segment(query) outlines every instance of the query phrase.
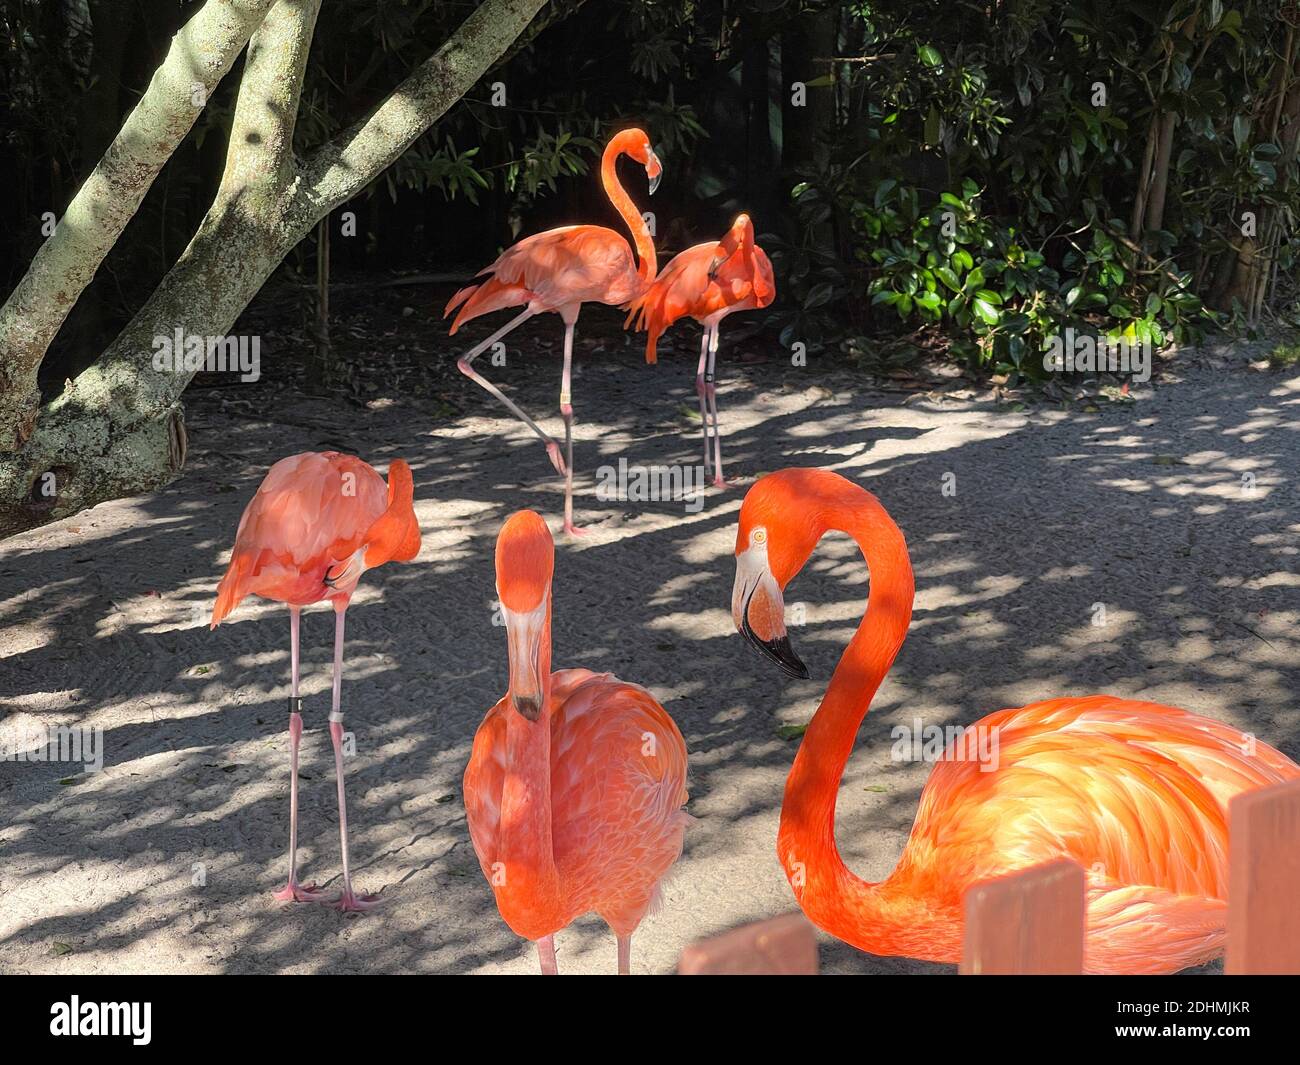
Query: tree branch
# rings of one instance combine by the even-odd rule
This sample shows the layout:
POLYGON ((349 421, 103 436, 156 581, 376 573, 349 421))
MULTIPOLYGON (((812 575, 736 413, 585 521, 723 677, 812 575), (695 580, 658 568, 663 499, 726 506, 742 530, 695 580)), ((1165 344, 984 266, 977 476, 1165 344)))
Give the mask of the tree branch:
POLYGON ((294 170, 293 141, 305 68, 322 0, 277 0, 250 40, 231 129, 226 164, 218 197, 240 194, 251 187, 263 185, 267 194, 274 195, 290 182, 294 170))
POLYGON ((209 0, 175 36, 166 57, 110 147, 66 209, 55 230, 38 251, 22 280, 0 310, 0 453, 19 449, 34 429, 39 402, 37 375, 41 361, 74 304, 140 205, 148 189, 205 106, 209 93, 229 70, 273 0, 209 0))
POLYGON ((356 124, 317 150, 304 164, 301 206, 313 222, 363 189, 406 150, 426 130, 467 91, 528 26, 547 0, 486 0, 441 47, 403 82, 370 117, 356 124))

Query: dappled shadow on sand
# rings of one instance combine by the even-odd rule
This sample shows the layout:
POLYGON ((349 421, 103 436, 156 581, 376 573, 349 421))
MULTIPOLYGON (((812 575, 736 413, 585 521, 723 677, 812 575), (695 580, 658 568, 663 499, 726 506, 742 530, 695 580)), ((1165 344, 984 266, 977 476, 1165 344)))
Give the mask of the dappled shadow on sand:
MULTIPOLYGON (((492 542, 505 515, 527 505, 556 521, 563 493, 538 443, 465 382, 461 418, 437 425, 419 396, 362 410, 306 399, 253 416, 232 416, 216 391, 193 402, 191 467, 158 495, 103 507, 4 544, 0 599, 7 658, 0 684, 6 738, 47 722, 103 727, 104 772, 81 775, 66 764, 0 763, 0 967, 5 971, 442 972, 531 971, 536 959, 501 922, 468 842, 459 783, 476 723, 505 688, 504 638, 493 622, 492 542), (413 463, 424 546, 418 559, 368 574, 349 614, 344 705, 358 748, 346 767, 357 884, 390 900, 380 911, 350 921, 323 907, 279 907, 269 896, 283 881, 287 823, 288 621, 283 608, 249 600, 213 634, 205 618, 243 506, 275 457, 329 447, 354 451, 381 468, 397 455, 413 463)), ((919 589, 909 640, 864 726, 840 790, 838 836, 848 864, 869 880, 886 877, 904 843, 929 766, 890 760, 890 729, 899 724, 968 724, 989 711, 1059 694, 1105 692, 1169 702, 1224 720, 1300 756, 1295 624, 1300 383, 1272 375, 1204 373, 1138 404, 1093 412, 1015 411, 858 391, 852 378, 816 370, 728 362, 724 335, 721 405, 728 472, 746 478, 787 465, 832 466, 877 492, 908 537, 919 589)), ((702 509, 594 498, 597 465, 697 463, 698 428, 689 355, 646 368, 633 348, 599 341, 578 348, 578 511, 592 535, 559 543, 554 607, 556 663, 609 670, 652 689, 679 723, 691 753, 691 825, 683 859, 634 944, 635 969, 666 972, 689 941, 793 906, 773 851, 782 786, 795 746, 777 728, 807 721, 866 602, 867 573, 851 541, 830 537, 786 593, 806 621, 791 633, 815 680, 787 683, 743 647, 729 620, 734 524, 743 489, 709 493, 702 509)), ((339 887, 333 770, 326 727, 331 618, 321 609, 304 618, 305 749, 301 834, 304 877, 339 887)), ((556 360, 536 358, 491 371, 529 409, 555 425, 556 360)), ((613 938, 591 918, 560 936, 560 971, 613 971, 613 938)), ((945 972, 949 967, 870 957, 826 940, 822 958, 827 972, 945 972)))

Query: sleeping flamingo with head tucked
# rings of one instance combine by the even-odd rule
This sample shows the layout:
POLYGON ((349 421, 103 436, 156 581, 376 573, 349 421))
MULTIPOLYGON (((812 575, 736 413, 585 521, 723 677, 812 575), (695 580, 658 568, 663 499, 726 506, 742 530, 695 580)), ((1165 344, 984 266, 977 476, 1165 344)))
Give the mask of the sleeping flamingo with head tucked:
POLYGON ((551 590, 555 546, 545 522, 533 511, 520 511, 507 520, 499 534, 496 551, 497 587, 507 634, 509 689, 478 728, 463 782, 467 821, 475 850, 505 922, 519 935, 537 942, 543 974, 557 973, 554 933, 585 913, 597 912, 617 936, 619 974, 630 972, 630 937, 658 894, 660 881, 680 855, 688 817, 685 813, 687 754, 683 738, 665 709, 643 688, 584 669, 551 670, 551 590))
POLYGON ((703 325, 696 384, 704 442, 704 466, 707 477, 711 468, 716 487, 728 486, 723 476, 715 377, 715 364, 721 320, 736 312, 763 308, 771 304, 776 296, 772 264, 762 249, 755 244, 753 223, 747 214, 740 214, 721 241, 693 245, 673 258, 643 294, 631 303, 627 324, 648 332, 645 361, 652 364, 657 361, 657 340, 676 320, 689 316, 703 325))
POLYGON ((604 150, 601 167, 602 184, 609 199, 634 237, 636 259, 625 238, 608 228, 591 225, 566 226, 531 236, 516 243, 476 276, 485 279, 458 291, 445 307, 444 317, 457 310, 449 336, 471 319, 506 307, 523 306, 524 310, 457 360, 459 369, 496 398, 540 437, 556 470, 565 476, 565 531, 573 535, 583 531, 573 523, 573 487, 571 378, 574 329, 583 303, 594 302, 622 306, 642 293, 656 274, 657 258, 649 227, 617 177, 616 162, 625 154, 644 166, 652 195, 661 180, 662 168, 646 134, 635 127, 616 134, 604 150), (475 358, 529 318, 542 312, 558 312, 565 326, 560 408, 565 427, 565 454, 561 457, 558 442, 546 434, 533 419, 471 366, 475 358))
POLYGON ((866 883, 845 867, 834 841, 836 794, 861 721, 906 637, 913 600, 913 576, 903 535, 875 496, 835 472, 788 468, 758 480, 740 509, 732 608, 735 625, 751 644, 793 677, 808 677, 785 631, 783 593, 827 530, 843 531, 858 541, 871 575, 867 609, 805 734, 786 783, 777 852, 804 913, 820 928, 867 952, 951 963, 961 958, 964 893, 973 883, 1061 857, 1081 864, 1087 875, 1085 971, 1095 973, 1170 973, 1212 959, 1224 946, 1227 908, 1228 804, 1233 795, 1300 777, 1300 765, 1230 726, 1168 706, 1107 696, 1055 699, 988 715, 972 727, 997 736, 994 767, 949 748, 928 777, 909 839, 893 873, 883 883, 866 883))
POLYGON ((291 618, 291 685, 289 726, 291 767, 289 871, 287 884, 275 897, 280 901, 315 902, 323 898, 313 885, 299 885, 297 875, 298 752, 303 727, 299 689, 299 627, 301 607, 327 599, 336 615, 330 731, 335 755, 344 889, 335 904, 345 913, 369 909, 377 900, 354 892, 350 869, 342 746, 344 733, 341 691, 345 613, 363 572, 393 560, 412 560, 420 549, 420 533, 413 506, 413 478, 407 462, 395 458, 389 466, 387 487, 382 477, 362 459, 336 452, 309 452, 284 458, 273 465, 242 515, 229 565, 219 585, 211 621, 214 630, 249 593, 288 604, 291 618))

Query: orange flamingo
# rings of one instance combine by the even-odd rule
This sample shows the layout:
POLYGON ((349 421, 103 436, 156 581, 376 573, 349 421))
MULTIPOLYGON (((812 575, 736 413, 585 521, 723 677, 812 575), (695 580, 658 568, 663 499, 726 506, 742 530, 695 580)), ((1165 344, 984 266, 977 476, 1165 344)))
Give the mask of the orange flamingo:
POLYGON ((687 755, 684 741, 672 718, 644 688, 584 669, 551 670, 551 589, 555 546, 545 522, 533 511, 520 511, 503 524, 496 546, 497 589, 508 638, 509 686, 507 694, 490 709, 477 732, 464 778, 465 807, 473 846, 505 922, 519 935, 537 942, 543 974, 556 974, 554 933, 585 913, 598 913, 617 936, 619 974, 630 972, 630 937, 658 894, 659 882, 680 855, 688 816, 685 812, 687 755))
POLYGON ((215 628, 249 593, 288 604, 291 621, 291 695, 289 700, 291 768, 289 875, 286 886, 274 896, 281 901, 320 901, 323 894, 312 885, 299 885, 297 877, 298 751, 303 727, 299 691, 299 621, 302 607, 328 598, 336 613, 330 730, 335 757, 344 889, 334 904, 343 912, 361 911, 377 903, 376 897, 355 895, 351 882, 342 754, 343 722, 341 683, 345 611, 363 572, 391 560, 407 561, 419 553, 420 535, 413 507, 413 481, 409 465, 397 458, 390 463, 388 485, 364 460, 335 452, 309 453, 284 458, 273 465, 241 517, 230 563, 219 585, 210 628, 215 628))
POLYGON ((763 477, 748 493, 740 513, 732 610, 737 627, 753 645, 794 677, 809 676, 790 646, 784 623, 783 589, 805 563, 824 532, 837 529, 855 537, 869 566, 870 590, 866 615, 845 651, 797 754, 785 788, 777 852, 803 911, 817 926, 867 952, 951 963, 960 959, 963 928, 963 892, 977 882, 1051 859, 1070 858, 1087 870, 1087 972, 1166 974, 1211 959, 1225 941, 1229 800, 1233 795, 1300 776, 1300 765, 1229 726, 1171 707, 1107 696, 1056 699, 990 714, 974 727, 998 742, 992 771, 951 744, 928 778, 909 840, 893 873, 881 884, 866 883, 844 867, 833 838, 838 784, 869 704, 905 640, 915 587, 904 537, 878 500, 863 488, 828 470, 788 469, 763 477))
POLYGON ((487 279, 457 291, 444 309, 444 318, 459 308, 448 335, 454 335, 465 321, 503 308, 524 305, 524 310, 458 360, 459 370, 493 395, 540 437, 556 470, 565 476, 565 531, 573 535, 582 531, 573 524, 573 491, 571 373, 574 328, 583 303, 594 302, 622 306, 641 293, 655 276, 657 261, 650 229, 617 177, 616 162, 624 153, 644 165, 652 195, 662 177, 662 167, 643 130, 632 128, 613 136, 602 155, 601 174, 603 189, 633 235, 637 259, 623 237, 608 228, 589 225, 564 226, 523 239, 475 276, 487 279), (558 442, 546 434, 532 418, 471 366, 475 358, 529 318, 542 312, 558 312, 565 326, 560 408, 565 427, 565 455, 561 459, 558 442))
POLYGON ((742 212, 720 242, 706 242, 692 246, 671 259, 645 293, 633 301, 626 324, 647 332, 646 363, 657 362, 657 339, 677 320, 687 315, 704 325, 696 381, 704 443, 704 462, 706 477, 712 467, 715 487, 728 486, 723 476, 714 369, 721 319, 738 311, 765 308, 775 299, 774 273, 769 258, 755 243, 752 220, 742 212), (713 458, 710 454, 710 433, 713 437, 713 458))

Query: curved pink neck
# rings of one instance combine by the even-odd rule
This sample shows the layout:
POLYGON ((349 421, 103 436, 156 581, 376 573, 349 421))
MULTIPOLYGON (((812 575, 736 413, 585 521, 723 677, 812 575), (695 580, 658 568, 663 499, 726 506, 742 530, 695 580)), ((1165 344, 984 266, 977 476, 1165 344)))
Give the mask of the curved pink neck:
POLYGON ((867 612, 840 660, 821 703, 804 736, 786 784, 778 840, 778 855, 806 913, 820 926, 855 943, 839 926, 846 912, 877 913, 881 905, 874 895, 875 886, 860 880, 845 868, 834 839, 837 792, 863 718, 906 637, 914 594, 914 580, 903 535, 879 502, 865 491, 857 501, 833 504, 817 518, 821 531, 840 530, 853 536, 864 554, 871 575, 867 612))
POLYGON ((601 181, 608 197, 631 232, 638 259, 637 272, 642 279, 649 281, 657 275, 657 259, 653 241, 647 223, 618 178, 616 164, 619 157, 626 153, 626 147, 619 137, 614 137, 604 151, 601 166, 601 181))

